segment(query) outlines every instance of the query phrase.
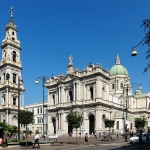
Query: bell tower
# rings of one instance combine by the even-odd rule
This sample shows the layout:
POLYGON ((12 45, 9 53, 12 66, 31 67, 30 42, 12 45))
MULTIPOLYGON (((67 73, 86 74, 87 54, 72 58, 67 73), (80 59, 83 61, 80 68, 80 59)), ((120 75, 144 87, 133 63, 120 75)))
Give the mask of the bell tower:
POLYGON ((12 7, 11 6, 10 13, 10 19, 5 29, 6 33, 4 40, 2 40, 2 47, 1 45, 2 53, 2 58, 0 61, 0 122, 5 122, 12 125, 16 125, 17 127, 17 118, 18 110, 20 109, 24 109, 24 88, 23 81, 21 76, 22 70, 22 64, 20 58, 21 47, 20 46, 20 41, 18 40, 17 33, 18 31, 13 19, 13 12, 14 8, 12 7))

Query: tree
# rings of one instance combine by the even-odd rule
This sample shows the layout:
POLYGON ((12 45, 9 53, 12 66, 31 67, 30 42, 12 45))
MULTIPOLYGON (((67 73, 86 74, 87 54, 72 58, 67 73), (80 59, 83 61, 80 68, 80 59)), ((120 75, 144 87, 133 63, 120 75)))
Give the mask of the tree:
POLYGON ((145 127, 146 123, 147 122, 145 118, 144 117, 142 118, 135 118, 135 126, 137 130, 137 131, 141 130, 145 127))
POLYGON ((76 130, 76 144, 77 142, 77 128, 79 128, 81 124, 81 120, 83 120, 83 119, 82 115, 75 112, 70 112, 67 116, 66 118, 68 123, 68 127, 69 125, 72 129, 75 128, 76 130))
MULTIPOLYGON (((27 125, 33 123, 33 121, 34 117, 33 112, 22 110, 21 109, 18 113, 18 120, 20 123, 21 124, 22 124, 26 126, 26 135, 27 133, 27 125)), ((27 137, 26 139, 26 149, 27 147, 27 137)))
POLYGON ((9 133, 9 135, 8 139, 10 139, 14 133, 17 133, 18 131, 17 127, 13 125, 10 125, 4 122, 0 122, 0 126, 4 128, 4 131, 5 133, 9 133))
POLYGON ((115 121, 113 120, 108 119, 104 119, 105 127, 106 129, 108 127, 109 128, 109 132, 110 132, 110 128, 113 128, 114 126, 115 121))

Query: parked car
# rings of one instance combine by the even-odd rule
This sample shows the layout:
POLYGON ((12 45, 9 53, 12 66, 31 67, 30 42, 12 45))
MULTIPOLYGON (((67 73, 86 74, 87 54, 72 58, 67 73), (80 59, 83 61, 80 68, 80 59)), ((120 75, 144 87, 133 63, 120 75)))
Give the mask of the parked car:
MULTIPOLYGON (((130 138, 129 141, 131 144, 138 143, 139 143, 139 135, 141 134, 136 134, 135 136, 130 138)), ((145 143, 146 143, 146 133, 142 133, 142 142, 145 143)))

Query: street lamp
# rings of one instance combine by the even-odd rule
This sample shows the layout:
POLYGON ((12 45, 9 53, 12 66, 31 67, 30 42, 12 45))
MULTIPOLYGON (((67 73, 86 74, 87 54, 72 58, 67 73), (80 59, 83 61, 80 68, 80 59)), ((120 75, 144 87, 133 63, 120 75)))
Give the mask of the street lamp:
POLYGON ((126 89, 126 97, 127 95, 126 100, 126 106, 125 110, 126 114, 125 127, 125 142, 127 142, 127 133, 128 135, 127 127, 127 123, 128 115, 127 117, 128 113, 128 108, 127 110, 128 106, 128 94, 129 88, 129 84, 127 84, 124 86, 126 89))
POLYGON ((124 87, 126 91, 126 102, 125 109, 124 109, 126 113, 126 117, 124 123, 125 121, 124 126, 125 124, 124 130, 125 128, 125 142, 129 141, 127 139, 128 130, 127 126, 128 118, 128 109, 129 95, 129 85, 132 85, 130 84, 135 85, 139 85, 138 91, 139 90, 141 90, 142 89, 141 84, 138 84, 134 82, 130 83, 131 82, 126 82, 124 85, 124 87))
POLYGON ((36 84, 40 83, 38 81, 38 79, 41 79, 42 81, 42 85, 43 89, 42 87, 43 91, 43 123, 42 121, 43 125, 43 141, 45 139, 44 132, 44 97, 45 99, 44 93, 44 89, 46 82, 49 83, 49 79, 48 81, 49 78, 47 76, 44 76, 36 78, 35 83, 36 84))
MULTIPOLYGON (((132 51, 131 56, 136 56, 137 54, 137 52, 135 48, 139 46, 140 45, 142 45, 147 44, 148 46, 149 47, 147 53, 146 51, 147 54, 146 59, 149 58, 150 58, 150 19, 147 19, 142 21, 144 23, 140 26, 144 26, 144 30, 145 32, 147 28, 148 30, 145 36, 136 46, 132 47, 132 51)), ((147 66, 144 70, 145 73, 149 68, 150 66, 150 61, 147 66)))

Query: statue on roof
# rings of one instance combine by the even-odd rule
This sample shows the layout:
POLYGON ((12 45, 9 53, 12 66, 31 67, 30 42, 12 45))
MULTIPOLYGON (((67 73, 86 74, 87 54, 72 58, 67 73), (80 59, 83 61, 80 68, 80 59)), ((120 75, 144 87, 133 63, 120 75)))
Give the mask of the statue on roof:
POLYGON ((72 63, 73 58, 71 54, 69 57, 69 64, 73 64, 72 63))

